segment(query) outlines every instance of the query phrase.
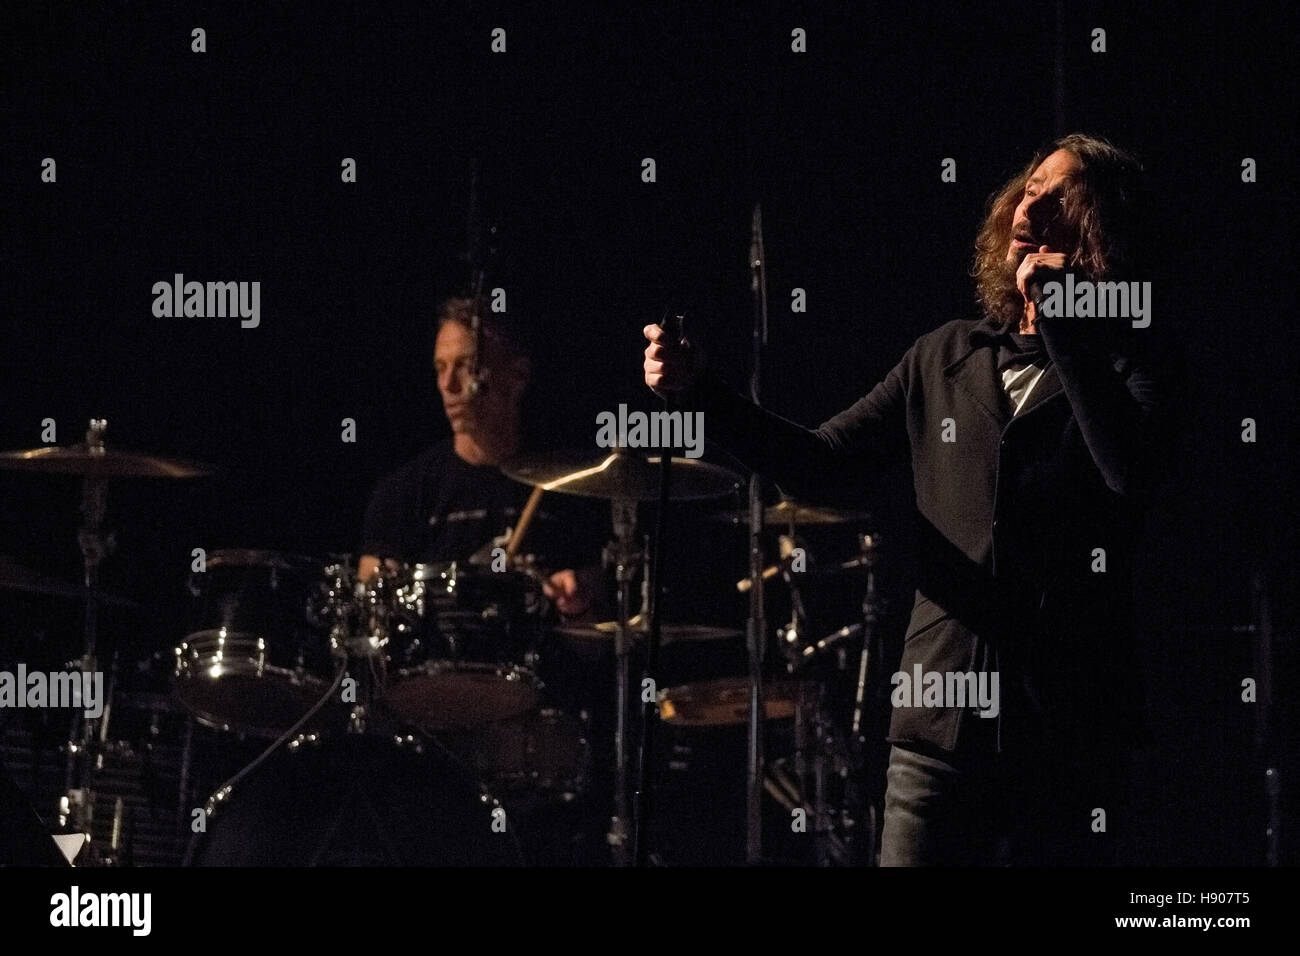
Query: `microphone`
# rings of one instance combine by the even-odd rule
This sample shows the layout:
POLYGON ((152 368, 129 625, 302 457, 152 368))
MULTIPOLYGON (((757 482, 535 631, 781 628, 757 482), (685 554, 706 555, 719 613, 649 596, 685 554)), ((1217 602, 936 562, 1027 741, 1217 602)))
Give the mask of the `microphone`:
POLYGON ((1044 295, 1042 278, 1037 276, 1030 279, 1026 284, 1026 292, 1028 297, 1034 304, 1036 313, 1041 317, 1043 315, 1042 306, 1044 295))
POLYGON ((661 322, 661 327, 670 338, 672 344, 677 345, 682 338, 684 325, 684 315, 670 309, 661 322))

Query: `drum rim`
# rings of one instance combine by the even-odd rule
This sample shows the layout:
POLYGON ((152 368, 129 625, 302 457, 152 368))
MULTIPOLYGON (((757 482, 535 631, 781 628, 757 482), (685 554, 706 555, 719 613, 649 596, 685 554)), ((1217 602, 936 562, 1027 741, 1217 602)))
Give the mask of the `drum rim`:
POLYGON ((406 667, 395 672, 394 685, 405 680, 423 677, 434 677, 455 673, 478 674, 490 673, 508 682, 529 682, 538 690, 544 689, 544 685, 534 668, 505 662, 495 663, 479 661, 439 658, 424 661, 419 664, 406 667))

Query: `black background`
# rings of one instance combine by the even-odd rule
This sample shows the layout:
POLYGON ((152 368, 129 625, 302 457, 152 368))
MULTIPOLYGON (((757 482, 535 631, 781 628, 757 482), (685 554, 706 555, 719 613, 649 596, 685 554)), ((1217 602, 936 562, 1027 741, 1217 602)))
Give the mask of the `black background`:
MULTIPOLYGON (((39 446, 42 418, 56 419, 60 445, 80 441, 89 417, 107 418, 109 444, 218 463, 223 476, 194 482, 117 482, 111 513, 121 546, 105 579, 155 609, 142 643, 165 648, 193 547, 265 547, 319 554, 354 550, 372 482, 446 432, 430 364, 435 303, 463 287, 469 158, 482 163, 483 198, 500 230, 501 259, 494 280, 542 342, 531 412, 554 445, 590 445, 597 410, 653 404, 640 379, 641 326, 684 297, 720 366, 741 379, 751 320, 746 263, 752 203, 762 201, 772 307, 763 399, 778 412, 812 425, 865 394, 921 332, 976 312, 968 265, 986 198, 1058 131, 1105 134, 1146 162, 1156 195, 1153 320, 1184 352, 1190 432, 1155 511, 1142 583, 1142 625, 1153 700, 1142 851, 1147 862, 1252 863, 1261 859, 1260 776, 1253 752, 1255 711, 1239 701, 1241 679, 1251 673, 1248 587, 1253 571, 1267 575, 1281 636, 1293 635, 1295 291, 1295 42, 1280 6, 1069 4, 1064 16, 1065 128, 1058 130, 1052 90, 1055 5, 777 4, 645 5, 615 13, 596 5, 269 3, 38 5, 9 11, 1 180, 4 185, 0 448, 39 446), (154 318, 152 284, 180 272, 188 279, 262 282, 261 327, 245 331, 236 319, 154 318), (790 53, 791 28, 807 29, 808 53, 790 53), (490 53, 490 30, 507 29, 508 53, 490 53), (789 311, 791 288, 807 290, 807 314, 789 311), (1108 52, 1090 53, 1090 30, 1105 27, 1108 52), (340 182, 342 158, 357 159, 358 183, 340 182), (58 184, 39 181, 45 156, 57 159, 58 184), (207 53, 190 52, 193 27, 207 29, 207 53), (357 420, 357 443, 340 442, 342 418, 357 420), (1245 156, 1258 161, 1258 183, 1240 181, 1245 156), (957 182, 940 181, 942 158, 957 159, 957 182), (1258 442, 1240 441, 1243 417, 1258 422, 1258 442), (642 158, 656 159, 658 182, 641 182, 642 158)), ((74 579, 78 570, 75 481, 0 474, 0 552, 74 579)), ((702 554, 718 580, 744 565, 737 537, 706 530, 683 546, 677 568, 702 554)), ((692 616, 744 612, 730 596, 692 616)), ((905 501, 905 486, 879 519, 886 528, 905 501)))

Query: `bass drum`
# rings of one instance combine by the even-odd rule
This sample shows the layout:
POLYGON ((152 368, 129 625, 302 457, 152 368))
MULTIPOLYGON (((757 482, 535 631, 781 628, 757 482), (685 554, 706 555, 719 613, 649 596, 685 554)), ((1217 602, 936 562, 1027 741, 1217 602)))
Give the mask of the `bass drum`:
POLYGON ((498 802, 479 786, 463 763, 434 744, 384 735, 343 735, 304 743, 276 754, 233 789, 192 842, 185 862, 191 866, 284 867, 401 866, 521 866, 522 860, 514 829, 498 802))

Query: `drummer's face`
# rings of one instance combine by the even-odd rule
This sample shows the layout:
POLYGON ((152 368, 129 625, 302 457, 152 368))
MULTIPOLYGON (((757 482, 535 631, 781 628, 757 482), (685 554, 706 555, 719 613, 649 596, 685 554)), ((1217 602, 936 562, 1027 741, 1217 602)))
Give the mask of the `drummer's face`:
POLYGON ((498 367, 490 350, 486 350, 479 367, 480 377, 487 387, 471 400, 470 384, 475 352, 473 337, 470 331, 458 322, 446 322, 438 332, 435 349, 435 369, 445 412, 454 433, 472 432, 483 427, 498 427, 507 418, 517 413, 517 403, 525 379, 522 369, 511 364, 505 368, 498 367))

